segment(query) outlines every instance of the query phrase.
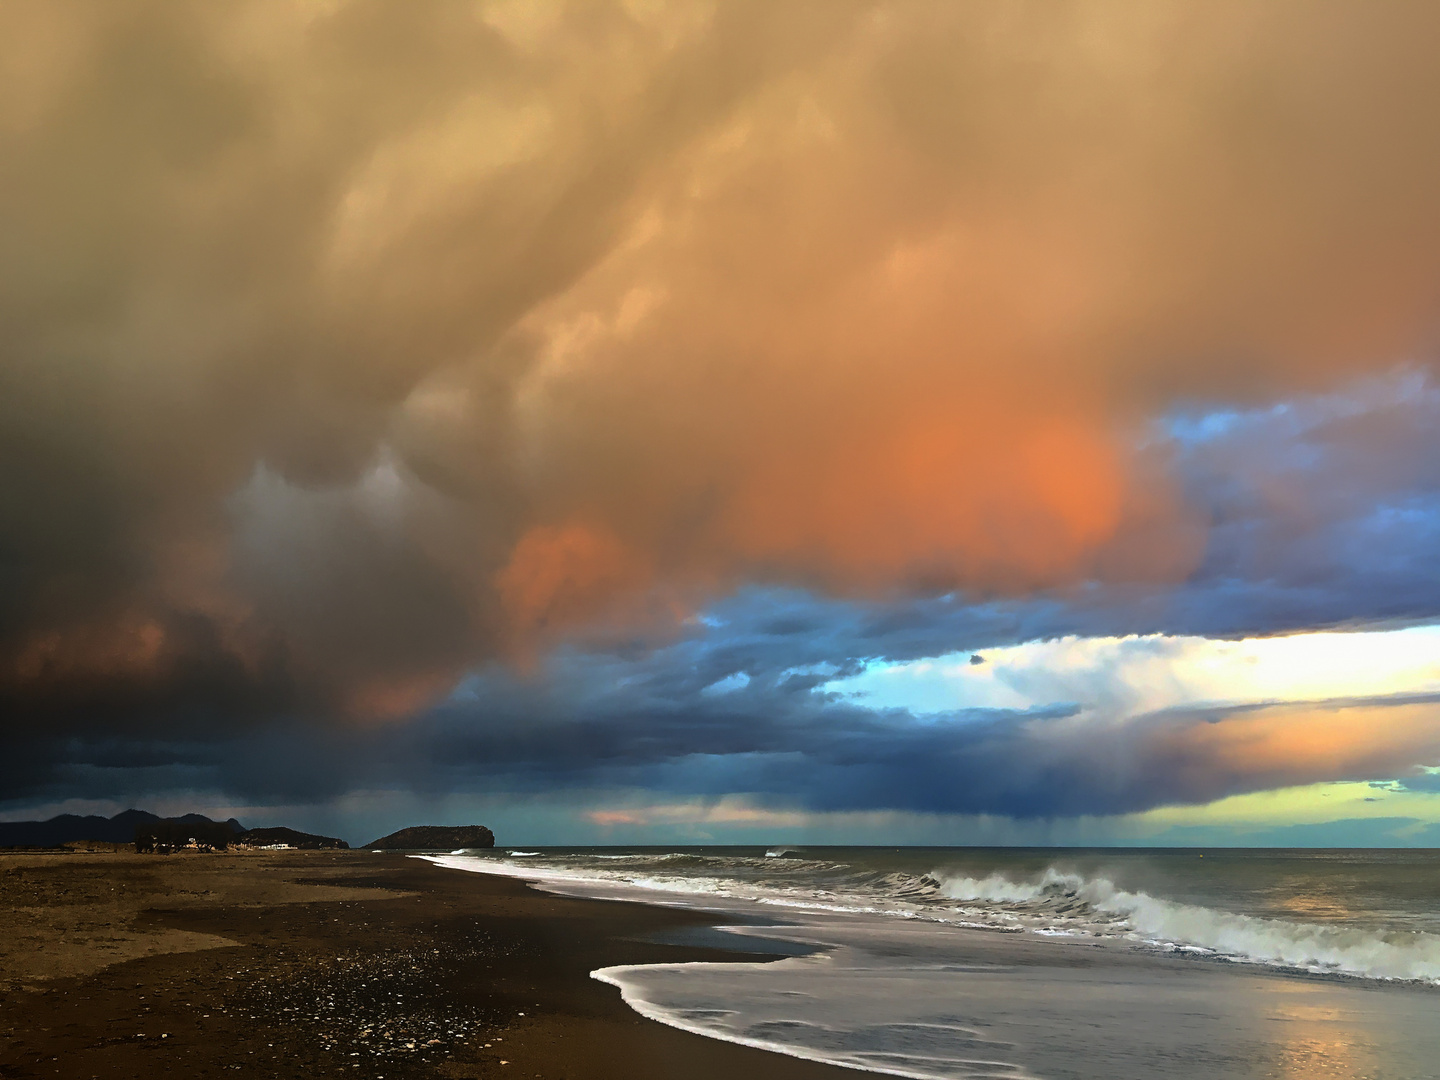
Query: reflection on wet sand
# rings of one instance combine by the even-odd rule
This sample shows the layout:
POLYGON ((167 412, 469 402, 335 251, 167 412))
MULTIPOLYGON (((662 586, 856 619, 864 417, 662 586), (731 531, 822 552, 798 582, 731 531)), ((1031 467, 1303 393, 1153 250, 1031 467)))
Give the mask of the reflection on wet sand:
POLYGON ((1381 1075, 1382 1055, 1371 1034, 1359 1028, 1354 1010, 1339 1008, 1321 986, 1308 988, 1302 983, 1290 983, 1268 1018, 1268 1030, 1280 1032, 1282 1041, 1277 1044, 1274 1071, 1268 1074, 1280 1080, 1316 1080, 1327 1077, 1350 1080, 1381 1075), (1317 1000, 1304 1000, 1309 995, 1317 1000))

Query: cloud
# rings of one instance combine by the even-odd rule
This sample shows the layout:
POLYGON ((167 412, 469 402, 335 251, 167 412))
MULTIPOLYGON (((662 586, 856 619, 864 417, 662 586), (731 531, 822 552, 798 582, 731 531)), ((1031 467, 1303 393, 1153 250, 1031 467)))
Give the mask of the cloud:
MULTIPOLYGON (((369 5, 180 7, 134 1, 87 9, 14 5, 0 17, 0 271, 0 689, 7 793, 209 783, 231 791, 337 793, 387 770, 423 786, 450 746, 513 777, 652 770, 679 759, 772 755, 754 782, 781 790, 784 754, 812 755, 829 777, 797 795, 819 803, 890 799, 902 767, 918 770, 915 800, 951 804, 925 754, 1061 770, 1067 720, 1004 714, 939 729, 814 703, 816 681, 869 659, 929 656, 1065 633, 1235 633, 1435 616, 1436 399, 1429 372, 1440 256, 1434 8, 1235 4, 930 6, 901 4, 451 5, 403 11, 369 5), (655 698, 631 699, 545 662, 566 641, 607 663, 639 665, 655 698), (499 657, 554 685, 505 684, 486 709, 427 708, 499 657), (769 612, 697 650, 690 619, 761 603, 769 612), (526 741, 556 717, 573 717, 574 753, 526 741), (749 684, 705 699, 699 689, 743 671, 749 684), (283 763, 325 757, 311 774, 283 763)), ((1146 783, 1095 768, 1046 791, 1013 773, 981 803, 1028 813, 1145 803, 1146 783)), ((1142 754, 1229 751, 1155 721, 1142 754)))
MULTIPOLYGON (((565 649, 549 658, 544 672, 521 677, 500 668, 470 679, 451 700, 403 727, 381 726, 361 731, 280 725, 203 740, 39 740, 13 748, 6 761, 6 789, 34 803, 82 790, 97 798, 145 788, 218 792, 233 803, 329 802, 363 790, 404 789, 431 796, 647 791, 655 805, 720 805, 739 792, 758 813, 899 811, 935 815, 988 815, 1027 820, 1124 815, 1166 806, 1196 806, 1234 795, 1336 780, 1426 782, 1426 767, 1440 762, 1440 699, 1433 693, 1178 707, 1137 714, 1102 703, 1062 702, 1025 708, 971 708, 921 716, 901 708, 873 709, 823 687, 846 669, 785 666, 787 657, 733 637, 724 643, 698 636, 629 658, 565 649), (720 693, 706 693, 739 663, 747 676, 720 693)), ((653 816, 629 825, 666 824, 653 816)))
MULTIPOLYGON (((0 217, 9 240, 1 274, 3 349, 3 671, 10 704, 76 723, 127 693, 161 698, 199 667, 229 668, 258 682, 274 667, 282 701, 319 712, 405 712, 423 697, 404 688, 451 677, 466 661, 493 654, 506 620, 492 581, 527 528, 529 496, 516 474, 512 418, 517 382, 533 363, 516 325, 539 301, 563 291, 626 235, 644 179, 759 82, 779 76, 834 34, 794 34, 788 46, 749 13, 717 14, 703 35, 672 12, 643 23, 616 9, 534 24, 505 5, 390 14, 357 4, 283 12, 254 4, 205 11, 129 2, 86 13, 29 7, 7 12, 7 41, 32 43, 4 65, 3 155, 14 164, 0 184, 0 217), (72 708, 52 686, 94 685, 72 708), (758 51, 731 64, 737 34, 758 51)), ((188 709, 218 708, 234 718, 275 708, 196 678, 180 696, 188 709)))
POLYGON ((1440 690, 1440 627, 1341 632, 1325 631, 1235 640, 1169 635, 1052 638, 991 650, 989 667, 980 672, 960 654, 908 662, 867 664, 859 674, 823 682, 826 689, 874 708, 895 707, 941 712, 964 706, 1030 708, 1057 702, 1076 702, 1088 709, 1128 716, 1199 704, 1210 706, 1420 694, 1440 690))
POLYGON ((753 806, 742 800, 727 798, 705 804, 687 803, 608 808, 586 811, 583 817, 591 823, 608 829, 618 826, 712 825, 769 829, 805 827, 810 817, 802 812, 774 810, 753 806))

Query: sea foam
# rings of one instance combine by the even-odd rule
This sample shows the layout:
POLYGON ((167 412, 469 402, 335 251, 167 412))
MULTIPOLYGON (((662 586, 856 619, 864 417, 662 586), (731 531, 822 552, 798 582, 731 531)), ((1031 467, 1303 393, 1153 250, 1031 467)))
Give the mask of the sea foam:
POLYGON ((1435 985, 1440 984, 1440 934, 1345 924, 1323 925, 1228 911, 1121 886, 1107 873, 1077 873, 1065 865, 972 874, 954 872, 956 860, 984 866, 986 855, 952 855, 950 867, 923 872, 917 858, 858 853, 823 860, 809 848, 803 858, 713 852, 547 853, 542 857, 429 857, 441 865, 518 877, 562 895, 626 899, 713 911, 720 928, 743 937, 771 938, 804 945, 808 953, 780 960, 619 966, 598 969, 592 977, 615 987, 638 1014, 695 1034, 850 1068, 926 1080, 1013 1080, 1071 1074, 1078 1060, 1112 1080, 1214 1080, 1262 1075, 1420 1076, 1440 1054, 1440 1030, 1433 1023, 1435 985), (1375 990, 1348 979, 1277 978, 1275 968, 1394 981, 1378 1011, 1375 990), (1327 1039, 1335 1030, 1356 1033, 1357 1041, 1327 1039), (756 916, 769 911, 778 924, 756 925, 756 916))
POLYGON ((976 877, 936 869, 927 874, 876 871, 850 872, 843 864, 795 857, 793 849, 771 848, 760 859, 690 853, 598 854, 559 859, 524 851, 510 852, 510 859, 443 857, 447 864, 517 876, 563 891, 624 893, 628 898, 713 907, 717 903, 930 921, 1045 936, 1105 938, 1162 950, 1327 974, 1384 980, 1414 980, 1440 985, 1440 935, 1420 931, 1321 924, 1244 914, 1158 897, 1144 891, 1123 888, 1106 876, 1080 874, 1053 867, 1021 880, 998 872, 976 877))
POLYGON ((1166 948, 1202 949, 1225 959, 1290 967, 1314 972, 1389 980, 1416 980, 1440 984, 1440 936, 1421 932, 1379 931, 1258 917, 1157 898, 1142 891, 1126 891, 1104 877, 1090 878, 1050 869, 1039 880, 1015 882, 1001 875, 938 877, 940 894, 950 899, 995 907, 1000 914, 1034 923, 1036 929, 1067 930, 1104 936, 1115 935, 1166 948))

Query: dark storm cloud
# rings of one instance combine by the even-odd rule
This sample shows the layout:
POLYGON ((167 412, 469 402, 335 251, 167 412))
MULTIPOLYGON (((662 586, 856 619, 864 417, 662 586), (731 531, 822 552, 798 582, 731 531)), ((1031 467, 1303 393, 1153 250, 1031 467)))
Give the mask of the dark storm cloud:
MULTIPOLYGON (((321 803, 359 791, 402 789, 421 794, 646 790, 659 798, 745 793, 772 804, 810 809, 1002 814, 1023 818, 1124 813, 1315 781, 1399 779, 1402 786, 1425 791, 1433 778, 1421 767, 1440 763, 1440 698, 1430 695, 1190 709, 1131 716, 1076 702, 1029 710, 973 709, 921 717, 902 709, 876 709, 824 689, 828 681, 857 673, 876 654, 875 613, 857 605, 820 604, 801 594, 754 594, 736 598, 686 637, 659 649, 560 652, 529 678, 493 668, 466 680, 450 701, 405 725, 365 729, 284 722, 241 733, 207 727, 166 739, 40 737, 12 744, 4 766, 12 798, 34 803, 72 796, 126 798, 137 792, 209 791, 235 803, 321 803), (814 622, 811 635, 790 633, 802 621, 814 622)), ((882 650, 892 659, 937 653, 942 643, 1026 640, 1086 615, 1054 603, 1031 610, 953 606, 946 620, 933 619, 920 637, 911 624, 882 650)))
POLYGON ((401 787, 421 793, 633 786, 675 795, 742 791, 818 809, 891 808, 1036 816, 1115 813, 1318 780, 1395 778, 1414 790, 1428 790, 1434 778, 1415 767, 1440 761, 1431 732, 1440 706, 1414 698, 1167 713, 1144 717, 1080 716, 1078 703, 1031 714, 979 709, 938 719, 873 709, 823 691, 826 682, 858 673, 867 663, 959 654, 1044 638, 1157 632, 1241 636, 1325 626, 1434 618, 1440 611, 1434 530, 1437 483, 1430 462, 1439 394, 1403 372, 1345 395, 1293 400, 1276 407, 1175 420, 1175 453, 1216 523, 1204 570, 1170 591, 1089 588, 1026 600, 973 604, 955 596, 885 605, 839 602, 793 591, 747 590, 717 604, 677 642, 561 652, 529 679, 490 669, 465 681, 449 703, 406 725, 359 731, 291 720, 244 735, 204 725, 167 740, 120 736, 54 741, 47 734, 13 746, 5 767, 7 789, 34 801, 74 792, 114 797, 142 789, 212 789, 244 802, 323 801, 357 789, 401 787), (1280 498, 1291 519, 1270 508, 1280 498))
MULTIPOLYGON (((1126 734, 1158 779, 1105 778, 1062 717, 971 715, 942 728, 828 699, 816 688, 874 658, 907 659, 1068 633, 1261 632, 1437 616, 1436 395, 1426 382, 1440 276, 1438 15, 1433 5, 1027 4, 324 5, 15 2, 0 14, 0 799, 187 789, 319 799, 369 784, 636 782, 743 785, 823 804, 957 801, 1029 813, 1145 804, 1183 767, 1168 720, 1126 734), (431 707, 477 669, 476 702, 431 707), (942 796, 942 762, 970 793, 942 796), (1410 383, 1376 375, 1413 356, 1410 383), (502 657, 534 681, 493 673, 502 657)), ((1192 797, 1249 781, 1216 766, 1192 797)))
POLYGON ((638 180, 757 82, 777 76, 845 27, 843 5, 813 33, 739 5, 715 17, 706 35, 663 41, 667 30, 597 6, 553 24, 519 6, 281 8, 133 3, 9 5, 0 16, 0 156, 0 519, 0 681, 7 712, 87 729, 188 712, 188 724, 216 714, 232 722, 294 709, 365 716, 403 714, 442 691, 463 663, 495 653, 499 620, 491 582, 526 512, 512 475, 508 430, 513 386, 529 360, 524 342, 500 343, 526 310, 570 284, 618 239, 638 180), (447 416, 435 417, 412 391, 440 371, 452 370, 447 416), (379 470, 392 488, 378 493, 357 482, 379 470))
MULTIPOLYGON (((1027 713, 979 709, 938 718, 870 709, 822 689, 876 660, 902 661, 1072 634, 1182 633, 1239 636, 1335 625, 1435 618, 1440 612, 1435 522, 1440 520, 1433 460, 1440 459, 1440 393, 1405 372, 1341 395, 1294 400, 1269 408, 1176 418, 1173 452, 1215 522, 1204 569, 1169 592, 1096 587, 1024 600, 973 604, 954 596, 882 605, 825 600, 796 591, 747 590, 715 605, 676 642, 561 652, 528 679, 491 668, 466 680, 450 702, 406 725, 357 730, 294 719, 239 733, 223 724, 140 724, 120 733, 98 728, 63 740, 33 728, 11 740, 0 777, 11 798, 34 802, 76 795, 123 798, 137 791, 210 790, 242 802, 319 802, 371 787, 433 793, 627 787, 674 795, 745 793, 814 809, 895 809, 1044 816, 1126 812, 1317 780, 1396 778, 1412 790, 1430 790, 1434 778, 1416 767, 1440 762, 1440 705, 1425 697, 1169 713, 1142 717, 1080 716, 1078 704, 1027 713)), ((324 565, 303 565, 295 574, 328 573, 324 565)), ((236 693, 253 685, 236 673, 236 693)))
POLYGON ((460 669, 503 652, 527 661, 579 625, 648 631, 751 580, 851 596, 1018 593, 1094 580, 1172 581, 1193 569, 1201 537, 1170 476, 1126 443, 1133 426, 1185 394, 1251 400, 1369 370, 1428 340, 1437 267, 1435 11, 1416 6, 1180 5, 1139 15, 1126 5, 789 4, 312 6, 128 4, 6 6, 0 94, 0 329, 0 672, 11 707, 84 728, 114 700, 169 699, 240 717, 273 715, 276 695, 297 709, 362 717, 402 716, 441 695, 460 669), (206 690, 208 670, 251 673, 260 691, 206 690))
POLYGON ((139 780, 153 791, 198 789, 249 802, 321 802, 356 790, 404 788, 428 794, 638 788, 663 796, 721 795, 741 790, 780 805, 817 810, 893 809, 936 813, 1003 814, 1023 818, 1122 813, 1211 801, 1228 795, 1319 781, 1418 776, 1422 764, 1440 761, 1440 694, 1172 711, 1136 717, 1086 715, 1075 705, 1022 712, 980 709, 917 717, 903 710, 873 710, 801 687, 783 670, 760 674, 742 688, 712 694, 662 664, 627 665, 570 655, 559 661, 560 696, 499 674, 473 681, 466 695, 406 728, 365 732, 262 730, 242 740, 134 744, 94 741, 66 746, 65 761, 31 759, 23 795, 34 801, 82 789, 91 797, 122 797, 139 780))

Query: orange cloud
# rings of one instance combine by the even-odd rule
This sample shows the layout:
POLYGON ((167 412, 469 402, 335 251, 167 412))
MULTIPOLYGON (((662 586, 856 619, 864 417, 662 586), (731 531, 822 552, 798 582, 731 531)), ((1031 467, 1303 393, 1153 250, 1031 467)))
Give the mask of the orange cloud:
POLYGON ((727 511, 725 526, 741 559, 832 587, 875 590, 907 585, 928 587, 1030 585, 1063 581, 1082 570, 1087 556, 1112 535, 1120 522, 1125 481, 1123 459, 1100 431, 1072 421, 1012 413, 978 417, 962 407, 950 415, 930 415, 872 430, 842 430, 807 453, 763 462, 742 483, 727 511))
POLYGON ((644 580, 643 568, 614 535, 601 527, 572 523, 560 526, 535 526, 522 536, 496 580, 502 603, 518 630, 538 630, 552 624, 595 614, 609 596, 644 580))
POLYGON ((634 825, 699 825, 714 824, 783 827, 804 826, 813 816, 803 811, 767 808, 753 804, 743 797, 730 796, 713 802, 692 802, 653 804, 626 808, 600 809, 584 812, 584 819, 601 826, 634 825))
POLYGON ((20 509, 0 522, 15 585, 0 602, 0 668, 32 671, 35 635, 136 610, 214 622, 215 650, 243 666, 268 649, 305 700, 420 701, 409 689, 578 627, 659 617, 749 580, 793 582, 849 594, 960 588, 982 596, 1119 576, 1174 580, 1197 564, 1200 526, 1139 436, 1157 412, 1185 399, 1252 401, 1329 386, 1420 353, 1432 342, 1440 258, 1435 5, 1199 2, 1164 4, 681 3, 587 4, 536 17, 523 5, 155 5, 9 6, 0 18, 0 214, 5 340, 0 379, 0 488, 20 509), (201 570, 166 568, 184 550, 203 553, 201 570))
POLYGON ((1340 777, 1385 777, 1431 759, 1440 749, 1440 705, 1429 702, 1411 705, 1333 705, 1276 707, 1255 715, 1239 714, 1186 729, 1175 748, 1178 758, 1241 775, 1329 779, 1340 777))

